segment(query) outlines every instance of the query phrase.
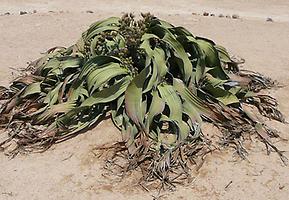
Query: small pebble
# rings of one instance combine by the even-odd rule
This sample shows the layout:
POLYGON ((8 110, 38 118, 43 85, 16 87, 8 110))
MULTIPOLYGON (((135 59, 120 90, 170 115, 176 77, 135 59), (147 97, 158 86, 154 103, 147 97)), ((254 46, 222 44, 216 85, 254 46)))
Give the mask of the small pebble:
POLYGON ((239 19, 240 18, 239 15, 235 14, 233 14, 232 17, 234 19, 239 19))
POLYGON ((225 16, 223 14, 219 14, 218 17, 223 18, 225 16))
POLYGON ((87 10, 86 13, 95 13, 93 11, 89 10, 87 10))
POLYGON ((211 13, 210 16, 215 16, 215 14, 211 13))
POLYGON ((273 19, 269 17, 265 20, 268 22, 273 22, 273 19))
POLYGON ((29 14, 25 11, 20 11, 20 13, 18 14, 22 15, 29 14))
POLYGON ((10 15, 10 12, 6 12, 6 13, 3 14, 5 15, 10 15))
POLYGON ((209 16, 209 13, 208 12, 204 12, 203 15, 204 16, 209 16))
POLYGON ((280 185, 279 183, 279 188, 280 190, 284 189, 285 185, 280 185))
POLYGON ((33 10, 33 13, 37 13, 37 10, 33 10))
POLYGON ((226 15, 226 18, 231 18, 231 16, 230 15, 226 15))
POLYGON ((286 185, 280 185, 280 182, 279 185, 279 190, 283 190, 285 186, 286 185))
POLYGON ((192 11, 192 15, 199 15, 197 13, 193 12, 192 11))

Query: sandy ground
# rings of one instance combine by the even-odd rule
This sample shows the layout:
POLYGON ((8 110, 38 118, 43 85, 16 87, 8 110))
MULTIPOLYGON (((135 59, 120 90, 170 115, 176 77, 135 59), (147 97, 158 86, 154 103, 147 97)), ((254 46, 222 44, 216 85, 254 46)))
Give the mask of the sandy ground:
MULTIPOLYGON (((25 67, 25 63, 39 57, 39 53, 43 52, 50 47, 57 45, 67 46, 75 42, 82 32, 94 21, 113 15, 120 16, 122 11, 151 11, 156 15, 175 24, 186 27, 196 35, 212 38, 216 42, 229 48, 231 52, 246 59, 246 68, 254 70, 270 76, 285 85, 284 88, 272 90, 269 92, 279 100, 281 110, 289 122, 289 50, 289 0, 241 0, 232 2, 232 0, 210 0, 200 1, 192 0, 128 1, 103 1, 91 0, 85 1, 65 0, 0 0, 0 15, 10 11, 11 15, 0 16, 0 85, 7 85, 13 76, 11 68, 25 67), (241 19, 232 19, 192 15, 192 13, 202 13, 206 11, 217 14, 238 14, 241 19), (37 10, 37 14, 19 15, 19 11, 32 11, 37 10), (273 18, 274 22, 266 22, 267 17, 273 18), (95 13, 86 13, 88 9, 95 13)), ((0 199, 7 200, 15 199, 19 200, 90 199, 140 199, 153 199, 154 192, 149 193, 144 191, 136 185, 138 179, 130 177, 120 183, 104 177, 103 161, 96 158, 92 151, 95 146, 120 139, 119 133, 108 120, 103 122, 95 128, 64 143, 56 145, 43 154, 21 155, 11 160, 0 153, 0 199)), ((179 186, 175 192, 165 192, 162 199, 273 199, 288 199, 289 193, 289 173, 288 166, 284 167, 276 154, 266 155, 265 148, 260 142, 254 141, 249 147, 250 154, 248 160, 236 161, 232 155, 232 151, 222 152, 216 152, 208 156, 203 167, 192 184, 185 186, 179 186)), ((289 126, 271 121, 266 122, 281 131, 281 135, 285 138, 289 138, 288 133, 289 126)), ((281 150, 289 151, 289 143, 280 141, 276 144, 281 150)), ((207 133, 215 131, 212 127, 206 127, 207 133)))

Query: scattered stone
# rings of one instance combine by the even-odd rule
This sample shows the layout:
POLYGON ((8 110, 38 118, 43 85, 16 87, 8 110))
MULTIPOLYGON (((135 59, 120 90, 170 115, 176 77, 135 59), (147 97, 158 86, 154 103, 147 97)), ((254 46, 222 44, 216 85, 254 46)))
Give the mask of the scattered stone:
POLYGON ((209 16, 209 13, 208 12, 204 12, 203 15, 204 16, 209 16))
POLYGON ((192 11, 192 15, 199 15, 197 13, 193 12, 192 11))
POLYGON ((280 185, 279 183, 279 188, 280 190, 284 189, 285 185, 280 185))
POLYGON ((34 15, 36 12, 37 14, 37 10, 33 10, 34 15))
POLYGON ((95 13, 93 11, 89 10, 87 10, 86 13, 95 13))
POLYGON ((231 18, 231 16, 230 15, 226 15, 226 18, 231 18))
POLYGON ((211 13, 210 16, 215 16, 215 14, 211 13))
POLYGON ((20 13, 18 14, 22 15, 29 14, 25 11, 20 11, 20 13))
POLYGON ((273 22, 273 19, 269 17, 265 20, 268 22, 273 22))
POLYGON ((3 14, 5 15, 10 15, 11 13, 10 12, 6 12, 6 13, 3 14))
POLYGON ((225 16, 223 14, 219 14, 218 17, 223 18, 225 16))
POLYGON ((239 15, 235 14, 233 14, 232 17, 234 19, 239 19, 241 17, 239 15))

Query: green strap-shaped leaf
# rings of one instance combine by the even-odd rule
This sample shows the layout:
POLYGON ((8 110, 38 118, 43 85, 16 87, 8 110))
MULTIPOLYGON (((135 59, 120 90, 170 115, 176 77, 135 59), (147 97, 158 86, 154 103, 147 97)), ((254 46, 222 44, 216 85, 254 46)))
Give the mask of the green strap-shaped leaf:
MULTIPOLYGON (((178 138, 181 142, 182 141, 186 140, 190 132, 190 128, 187 123, 181 120, 170 119, 172 118, 165 116, 167 115, 162 115, 160 119, 160 122, 169 122, 173 123, 173 124, 175 127, 178 134, 178 138)), ((175 140, 171 141, 175 143, 175 140)), ((169 144, 171 145, 174 143, 169 144)), ((159 135, 160 137, 160 134, 159 135)))
POLYGON ((161 83, 157 88, 163 101, 167 104, 170 110, 170 113, 169 118, 176 120, 181 120, 182 118, 182 105, 180 97, 177 94, 173 86, 169 85, 165 83, 161 83))
POLYGON ((157 47, 153 50, 151 47, 149 40, 152 38, 158 38, 156 35, 152 34, 144 34, 142 38, 142 40, 144 40, 141 45, 140 48, 144 49, 147 55, 146 62, 146 66, 148 66, 151 62, 152 61, 151 75, 151 76, 146 88, 145 87, 144 93, 145 93, 151 90, 153 86, 157 85, 158 81, 160 81, 163 76, 167 73, 167 69, 165 57, 165 53, 162 48, 157 47))
POLYGON ((208 69, 205 71, 213 76, 220 79, 226 80, 229 78, 223 69, 220 61, 218 52, 215 47, 213 43, 214 42, 210 42, 206 39, 202 38, 197 38, 196 42, 205 54, 206 55, 205 59, 206 63, 206 67, 210 69, 208 69))
POLYGON ((209 42, 208 41, 201 38, 197 38, 196 41, 196 42, 200 47, 205 54, 206 56, 206 66, 209 67, 213 67, 220 66, 220 62, 217 50, 213 47, 215 46, 209 42))
POLYGON ((166 75, 168 68, 167 70, 166 62, 165 53, 163 49, 157 47, 154 49, 153 58, 153 65, 155 65, 158 73, 158 79, 160 80, 166 75))
POLYGON ((93 38, 97 35, 103 32, 108 31, 118 31, 119 29, 119 27, 117 26, 113 26, 109 25, 107 26, 103 26, 96 29, 89 33, 85 39, 87 40, 85 41, 88 41, 93 38))
POLYGON ((44 99, 44 103, 46 103, 50 105, 52 105, 56 103, 57 102, 60 89, 62 87, 63 83, 64 82, 61 82, 57 84, 55 88, 48 92, 48 93, 44 99))
POLYGON ((212 85, 208 84, 205 87, 205 88, 209 93, 211 95, 217 99, 217 100, 221 102, 225 105, 231 105, 229 104, 239 103, 239 101, 237 97, 235 95, 219 86, 213 87, 212 85))
POLYGON ((111 62, 120 63, 121 63, 120 59, 115 57, 110 56, 106 56, 100 55, 98 56, 96 56, 90 59, 84 64, 81 73, 80 71, 79 79, 82 80, 84 76, 85 76, 96 66, 100 66, 111 62))
POLYGON ((165 106, 165 102, 160 98, 158 93, 157 90, 153 90, 152 93, 152 98, 150 107, 148 111, 145 125, 147 132, 150 132, 149 129, 153 121, 153 119, 154 117, 162 112, 163 112, 165 106))
POLYGON ((122 113, 120 114, 115 110, 111 110, 111 117, 113 122, 116 127, 120 130, 122 129, 123 117, 122 113))
POLYGON ((23 92, 20 96, 22 98, 24 98, 30 95, 40 93, 41 91, 41 86, 40 88, 41 82, 35 82, 37 83, 33 83, 27 86, 23 92))
POLYGON ((140 49, 144 49, 147 55, 151 58, 153 57, 153 49, 151 48, 150 41, 151 38, 159 38, 156 35, 152 34, 145 33, 142 37, 141 40, 142 42, 140 46, 140 49))
POLYGON ((74 124, 75 120, 78 116, 85 108, 83 107, 76 107, 60 117, 56 122, 56 123, 58 127, 62 127, 66 130, 60 133, 58 136, 59 139, 69 138, 71 136, 80 131, 90 127, 91 126, 103 115, 102 109, 100 109, 97 111, 92 112, 86 120, 77 120, 77 122, 78 123, 74 124))
POLYGON ((185 82, 188 82, 192 75, 192 65, 189 59, 187 54, 180 43, 176 40, 172 34, 166 33, 163 39, 165 41, 176 51, 177 55, 182 61, 182 63, 178 63, 178 67, 179 66, 183 76, 185 82))
POLYGON ((83 84, 78 84, 76 88, 72 88, 70 92, 70 96, 69 94, 68 99, 69 102, 73 102, 79 99, 80 96, 81 100, 82 103, 86 96, 87 98, 89 95, 88 91, 84 88, 83 84))
POLYGON ((176 90, 181 96, 183 99, 193 105, 197 112, 201 114, 199 115, 203 115, 204 114, 209 117, 211 112, 210 111, 203 101, 195 94, 188 89, 180 79, 174 78, 173 83, 173 85, 176 90))
POLYGON ((149 66, 150 68, 150 74, 151 74, 149 78, 149 80, 145 88, 144 89, 143 93, 147 93, 149 91, 158 84, 157 77, 158 73, 157 70, 157 66, 153 65, 149 66))
MULTIPOLYGON (((206 79, 206 84, 205 89, 214 97, 225 105, 227 105, 235 103, 239 103, 239 100, 235 94, 230 92, 230 91, 225 89, 223 85, 228 80, 223 80, 216 78, 213 77, 209 74, 207 74, 206 79)), ((236 91, 232 89, 231 91, 234 92, 236 91)))
POLYGON ((46 70, 48 72, 53 69, 58 68, 59 68, 60 64, 60 60, 56 57, 56 58, 49 59, 47 63, 43 66, 42 71, 46 70))
POLYGON ((53 117, 55 117, 56 114, 65 113, 67 113, 75 107, 75 104, 71 102, 67 102, 59 104, 49 106, 45 111, 38 116, 37 117, 35 121, 37 122, 35 123, 42 123, 53 117))
POLYGON ((126 143, 126 145, 130 154, 132 154, 134 153, 136 148, 135 145, 135 139, 139 131, 136 125, 132 123, 131 122, 129 117, 124 113, 123 112, 123 116, 122 133, 123 139, 126 143))
POLYGON ((165 53, 163 50, 163 49, 156 47, 153 52, 152 57, 152 64, 151 69, 152 71, 150 79, 144 91, 144 93, 148 92, 149 91, 161 81, 166 74, 168 70, 166 63, 165 53))
POLYGON ((99 38, 101 38, 101 35, 98 35, 94 37, 90 43, 90 52, 93 57, 97 55, 96 51, 97 45, 98 40, 99 42, 99 38))
POLYGON ((102 66, 98 66, 87 75, 87 83, 88 89, 90 92, 94 92, 97 88, 101 87, 101 86, 109 81, 113 78, 119 75, 128 74, 128 70, 121 67, 120 66, 118 63, 109 63, 102 66))
POLYGON ((191 33, 186 29, 183 27, 173 27, 168 29, 170 30, 170 31, 175 34, 178 35, 185 36, 183 35, 188 36, 189 36, 193 37, 192 33, 191 33))
POLYGON ((205 54, 198 44, 196 39, 192 36, 186 36, 188 42, 192 44, 194 48, 192 48, 196 51, 189 53, 196 54, 195 56, 197 60, 197 62, 195 68, 195 73, 193 75, 193 81, 196 81, 192 84, 198 84, 199 82, 203 77, 205 73, 206 65, 206 56, 205 54))
POLYGON ((173 25, 163 20, 158 19, 158 24, 159 22, 161 26, 168 29, 171 28, 173 28, 173 25))
POLYGON ((159 37, 163 41, 170 45, 174 50, 176 52, 176 56, 178 56, 182 61, 182 63, 179 63, 179 66, 183 76, 185 82, 188 82, 189 80, 192 76, 192 65, 188 57, 188 56, 183 47, 181 44, 171 32, 167 29, 166 28, 159 25, 157 25, 151 28, 153 33, 159 37))
POLYGON ((182 111, 183 111, 181 99, 180 98, 176 92, 173 86, 164 83, 158 86, 158 90, 160 93, 160 95, 163 100, 168 106, 170 110, 169 119, 175 123, 178 126, 179 130, 179 136, 181 140, 182 140, 186 139, 189 133, 190 129, 188 125, 182 120, 182 111))
POLYGON ((217 51, 218 51, 219 57, 222 62, 229 63, 233 62, 230 57, 227 51, 224 47, 219 45, 216 45, 214 46, 217 51))
POLYGON ((97 22, 91 25, 89 29, 85 32, 84 32, 82 36, 85 39, 83 40, 89 41, 89 39, 93 37, 97 34, 104 31, 108 30, 112 30, 109 28, 116 28, 118 29, 120 24, 119 22, 119 18, 117 17, 111 17, 97 22))
POLYGON ((63 57, 59 67, 63 70, 70 68, 76 68, 80 67, 80 66, 82 63, 82 58, 76 57, 63 57))
POLYGON ((115 26, 119 25, 119 19, 121 18, 115 17, 112 17, 102 20, 96 22, 91 25, 90 26, 88 30, 87 29, 87 34, 89 34, 95 30, 101 27, 111 25, 115 25, 115 26))
POLYGON ((146 67, 132 80, 125 93, 125 106, 127 115, 128 115, 133 122, 141 128, 143 128, 144 127, 143 122, 144 118, 143 120, 141 113, 142 108, 142 93, 144 84, 149 74, 150 68, 146 67))
POLYGON ((188 101, 185 101, 183 104, 183 112, 189 116, 193 124, 194 123, 196 122, 200 124, 202 123, 202 120, 200 114, 192 103, 188 101))
POLYGON ((216 78, 209 74, 206 74, 205 79, 206 77, 206 83, 207 83, 213 86, 213 87, 222 86, 225 82, 226 84, 227 80, 223 80, 218 78, 216 78))
POLYGON ((126 89, 130 82, 131 78, 128 76, 122 79, 122 80, 115 84, 98 92, 93 93, 90 97, 85 100, 80 106, 81 107, 91 106, 95 104, 103 103, 107 103, 112 101, 116 99, 125 92, 126 89))

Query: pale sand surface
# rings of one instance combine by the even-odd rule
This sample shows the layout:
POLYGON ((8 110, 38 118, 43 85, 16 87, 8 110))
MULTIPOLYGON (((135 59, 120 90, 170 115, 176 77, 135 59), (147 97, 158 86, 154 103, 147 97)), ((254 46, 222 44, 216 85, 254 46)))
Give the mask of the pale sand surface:
MULTIPOLYGON (((122 11, 149 11, 160 17, 173 23, 187 28, 196 35, 207 37, 228 48, 233 53, 246 59, 246 68, 257 71, 276 79, 286 86, 280 89, 274 89, 269 92, 280 101, 280 110, 285 114, 285 118, 289 121, 289 18, 288 14, 289 6, 289 0, 250 0, 232 1, 228 0, 184 1, 163 0, 157 1, 95 1, 53 0, 49 1, 31 0, 0 0, 0 14, 10 11, 10 16, 0 16, 0 85, 7 85, 12 77, 10 67, 15 68, 26 67, 25 63, 39 57, 39 53, 43 52, 50 47, 61 45, 67 46, 75 42, 89 24, 99 19, 113 15, 120 16, 122 11), (227 14, 238 14, 241 18, 236 20, 224 18, 196 16, 190 13, 201 13, 204 11, 227 14), (19 11, 33 11, 35 8, 38 13, 20 16, 19 11), (274 23, 266 22, 266 17, 273 17, 274 23), (93 10, 92 14, 86 13, 85 10, 93 10), (62 13, 57 12, 52 13, 47 11, 65 11, 62 13)), ((0 199, 6 200, 17 199, 27 200, 80 199, 132 199, 152 199, 152 193, 145 192, 136 185, 137 180, 133 175, 120 183, 114 182, 107 178, 103 177, 103 160, 97 159, 91 151, 95 146, 120 139, 120 135, 108 119, 95 128, 66 142, 54 146, 43 154, 22 155, 10 160, 0 152, 0 199)), ((266 155, 264 145, 255 140, 249 147, 250 154, 247 161, 234 161, 231 150, 224 152, 217 152, 209 155, 194 182, 187 186, 179 186, 174 193, 166 192, 163 199, 279 199, 289 199, 289 167, 284 167, 276 154, 266 155), (226 185, 232 181, 231 185, 225 190, 226 185)), ((285 138, 289 138, 288 132, 289 126, 277 122, 270 121, 266 122, 281 131, 281 135, 285 138)), ((281 141, 275 144, 282 150, 289 151, 289 143, 281 141)), ((213 127, 207 126, 206 133, 215 132, 213 127)))

